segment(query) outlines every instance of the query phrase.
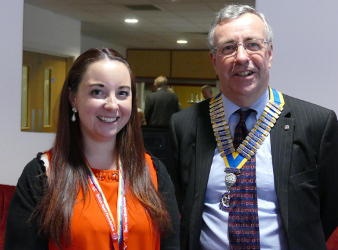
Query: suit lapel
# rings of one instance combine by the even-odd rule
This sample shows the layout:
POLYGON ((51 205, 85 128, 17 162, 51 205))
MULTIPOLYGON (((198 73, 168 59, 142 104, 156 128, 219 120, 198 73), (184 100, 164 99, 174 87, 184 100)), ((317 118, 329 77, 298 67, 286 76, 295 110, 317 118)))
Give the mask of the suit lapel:
POLYGON ((206 188, 209 176, 214 151, 216 147, 216 143, 211 126, 211 123, 209 115, 209 110, 208 102, 205 102, 208 104, 200 107, 206 109, 198 113, 200 114, 197 120, 197 128, 196 135, 197 133, 196 144, 196 181, 195 186, 201 199, 204 199, 204 195, 206 188))
POLYGON ((280 116, 275 125, 272 129, 270 133, 271 139, 271 150, 273 166, 275 186, 282 217, 283 223, 287 232, 288 230, 288 206, 289 208, 288 199, 288 184, 290 172, 291 162, 292 146, 294 126, 294 120, 291 118, 290 113, 289 105, 286 103, 283 111, 280 116))
POLYGON ((190 215, 192 220, 189 226, 191 234, 191 238, 189 239, 190 245, 189 249, 199 249, 199 240, 200 230, 202 226, 202 217, 204 202, 204 198, 207 185, 214 151, 216 144, 212 130, 211 125, 209 114, 209 102, 205 101, 197 105, 198 110, 196 120, 196 128, 195 155, 194 157, 195 161, 195 165, 194 172, 191 172, 193 176, 190 176, 194 182, 194 197, 190 197, 193 199, 193 209, 190 215))

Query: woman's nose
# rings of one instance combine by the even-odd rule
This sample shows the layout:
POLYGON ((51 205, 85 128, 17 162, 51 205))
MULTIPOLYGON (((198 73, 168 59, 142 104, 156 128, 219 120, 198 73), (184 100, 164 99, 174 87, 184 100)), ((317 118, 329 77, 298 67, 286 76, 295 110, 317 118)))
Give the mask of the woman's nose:
POLYGON ((105 99, 105 104, 103 105, 107 108, 117 108, 118 104, 117 106, 117 101, 115 97, 110 96, 105 99))

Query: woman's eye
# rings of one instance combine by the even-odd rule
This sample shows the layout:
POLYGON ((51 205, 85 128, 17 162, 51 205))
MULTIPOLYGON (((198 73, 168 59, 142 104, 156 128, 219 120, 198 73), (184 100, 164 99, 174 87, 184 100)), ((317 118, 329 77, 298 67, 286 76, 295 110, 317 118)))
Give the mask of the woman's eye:
POLYGON ((121 98, 125 98, 129 96, 130 95, 130 91, 126 90, 122 90, 118 91, 118 96, 123 97, 121 98))
POLYGON ((105 95, 103 91, 99 89, 94 89, 93 90, 92 89, 90 93, 93 97, 100 98, 105 98, 105 95))

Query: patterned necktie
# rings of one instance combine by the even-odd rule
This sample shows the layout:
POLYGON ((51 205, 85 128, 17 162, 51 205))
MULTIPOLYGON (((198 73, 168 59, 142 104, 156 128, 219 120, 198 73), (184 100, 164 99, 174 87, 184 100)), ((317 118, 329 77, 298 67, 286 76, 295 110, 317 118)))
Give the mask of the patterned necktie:
MULTIPOLYGON (((235 250, 256 250, 260 250, 259 227, 257 203, 256 178, 255 157, 254 155, 242 168, 240 172, 237 176, 237 181, 231 188, 228 226, 230 249, 235 250)), ((245 124, 245 120, 253 110, 242 111, 242 110, 235 111, 241 116, 235 130, 234 140, 233 144, 236 149, 246 136, 248 132, 245 124)))

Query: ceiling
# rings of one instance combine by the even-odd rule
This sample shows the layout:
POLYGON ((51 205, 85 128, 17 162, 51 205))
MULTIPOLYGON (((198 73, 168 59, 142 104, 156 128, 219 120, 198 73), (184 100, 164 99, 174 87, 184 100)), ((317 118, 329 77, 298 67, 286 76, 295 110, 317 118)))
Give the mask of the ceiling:
POLYGON ((256 0, 24 0, 24 2, 37 7, 48 10, 57 14, 67 16, 81 21, 82 25, 82 34, 96 38, 103 41, 127 48, 168 49, 207 49, 207 33, 216 12, 226 4, 233 3, 247 4, 254 6, 256 0), (126 25, 123 20, 131 17, 140 19, 138 23, 133 25, 126 25), (188 40, 188 44, 182 45, 176 44, 177 39, 184 39, 188 40))

